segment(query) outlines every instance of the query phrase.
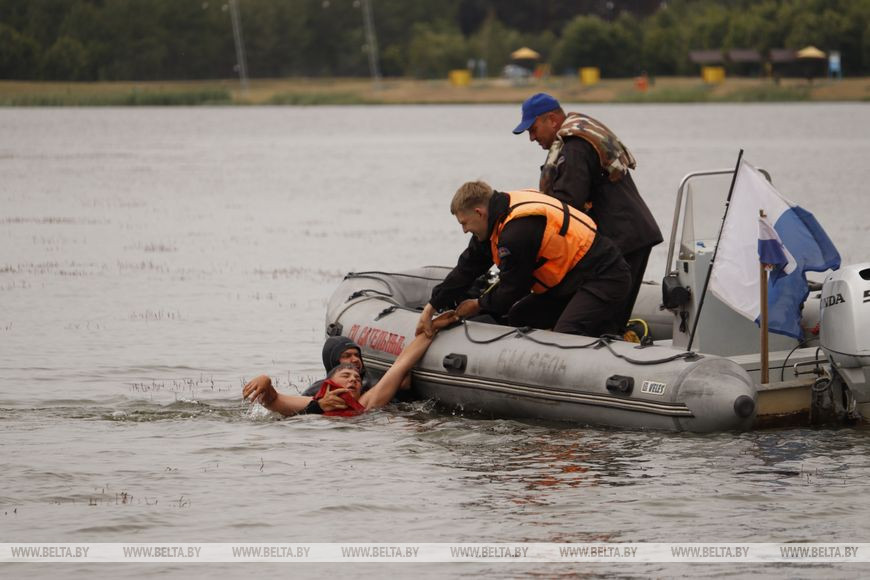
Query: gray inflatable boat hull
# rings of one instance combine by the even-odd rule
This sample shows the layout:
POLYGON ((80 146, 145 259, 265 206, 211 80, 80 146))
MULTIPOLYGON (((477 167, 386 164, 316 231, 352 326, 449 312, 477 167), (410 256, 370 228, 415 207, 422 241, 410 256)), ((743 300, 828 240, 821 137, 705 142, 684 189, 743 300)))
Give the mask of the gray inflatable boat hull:
MULTIPOLYGON (((753 380, 737 363, 717 356, 689 356, 683 351, 664 346, 638 348, 636 344, 618 341, 602 346, 596 339, 537 330, 526 332, 504 326, 466 321, 461 325, 442 330, 412 374, 414 393, 448 407, 495 417, 535 419, 622 428, 702 432, 750 429, 754 418, 757 394, 753 380)), ((348 275, 332 295, 327 310, 327 333, 345 335, 360 344, 368 370, 379 377, 413 337, 420 310, 429 298, 433 286, 440 282, 449 270, 438 266, 398 273, 368 272, 348 275)))

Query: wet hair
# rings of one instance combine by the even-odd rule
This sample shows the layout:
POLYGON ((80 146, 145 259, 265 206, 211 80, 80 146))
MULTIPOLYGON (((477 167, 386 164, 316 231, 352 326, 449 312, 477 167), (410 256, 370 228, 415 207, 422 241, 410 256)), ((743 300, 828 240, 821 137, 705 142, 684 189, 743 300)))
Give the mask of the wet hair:
POLYGON ((492 187, 484 181, 474 181, 463 184, 455 193, 450 206, 451 213, 455 215, 459 212, 465 212, 477 207, 488 205, 490 199, 493 193, 492 187))
POLYGON ((350 363, 340 363, 331 369, 327 375, 327 379, 330 379, 339 372, 346 369, 353 370, 357 375, 361 377, 360 373, 356 366, 350 363))

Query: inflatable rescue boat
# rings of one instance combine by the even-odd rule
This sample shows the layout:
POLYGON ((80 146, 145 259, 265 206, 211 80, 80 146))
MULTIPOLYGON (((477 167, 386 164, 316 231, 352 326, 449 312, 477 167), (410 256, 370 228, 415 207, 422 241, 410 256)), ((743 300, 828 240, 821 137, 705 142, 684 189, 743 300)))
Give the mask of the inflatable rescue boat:
MULTIPOLYGON (((584 337, 468 320, 441 331, 411 375, 414 395, 453 409, 495 417, 535 419, 624 428, 703 432, 742 430, 777 424, 783 417, 799 417, 802 421, 853 420, 870 410, 870 340, 859 329, 870 327, 870 263, 847 266, 830 275, 805 303, 802 324, 807 338, 802 342, 770 333, 769 382, 760 382, 759 328, 705 292, 704 278, 717 240, 696 223, 693 214, 706 192, 690 187, 697 177, 730 176, 732 169, 690 173, 679 187, 664 282, 643 284, 634 310, 645 336, 641 344, 617 339, 584 337)), ((360 272, 347 274, 328 302, 326 321, 327 335, 344 335, 358 343, 368 370, 376 376, 382 375, 414 335, 417 320, 435 285, 441 282, 451 268, 432 266, 401 272, 360 272)))

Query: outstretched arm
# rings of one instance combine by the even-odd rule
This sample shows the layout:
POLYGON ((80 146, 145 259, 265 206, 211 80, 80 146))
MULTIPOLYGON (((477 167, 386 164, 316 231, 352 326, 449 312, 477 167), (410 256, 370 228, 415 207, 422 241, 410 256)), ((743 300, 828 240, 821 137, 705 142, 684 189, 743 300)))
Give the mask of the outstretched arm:
MULTIPOLYGON (((394 397, 404 378, 422 357, 434 339, 421 332, 414 339, 401 353, 376 385, 371 389, 362 395, 359 401, 368 410, 383 407, 394 397)), ((454 311, 448 311, 435 318, 432 322, 433 331, 437 331, 457 321, 458 318, 454 311)))

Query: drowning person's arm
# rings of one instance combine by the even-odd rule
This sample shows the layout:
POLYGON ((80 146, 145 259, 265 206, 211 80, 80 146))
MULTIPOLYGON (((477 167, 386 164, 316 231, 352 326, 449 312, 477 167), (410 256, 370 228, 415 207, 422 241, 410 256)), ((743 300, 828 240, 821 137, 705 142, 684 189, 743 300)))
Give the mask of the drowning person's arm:
MULTIPOLYGON (((277 412, 285 416, 290 416, 298 414, 306 410, 314 399, 312 397, 281 394, 276 391, 270 378, 266 375, 260 375, 247 383, 243 388, 243 397, 251 403, 258 402, 263 406, 271 411, 277 412)), ((336 393, 338 392, 333 390, 315 404, 320 408, 320 412, 333 410, 346 409, 347 406, 336 393)))
MULTIPOLYGON (((401 353, 376 385, 360 397, 359 402, 368 410, 383 407, 392 400, 404 379, 410 372, 416 363, 421 359, 432 342, 434 337, 429 337, 424 332, 416 336, 413 340, 401 353)), ((457 316, 453 310, 440 314, 432 322, 432 327, 435 332, 457 321, 457 316)))

